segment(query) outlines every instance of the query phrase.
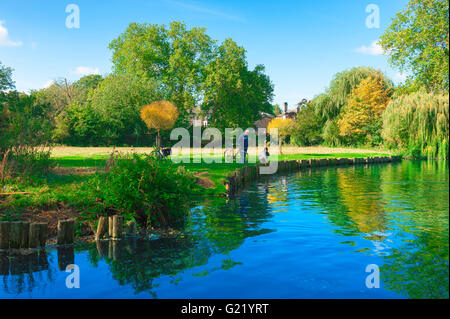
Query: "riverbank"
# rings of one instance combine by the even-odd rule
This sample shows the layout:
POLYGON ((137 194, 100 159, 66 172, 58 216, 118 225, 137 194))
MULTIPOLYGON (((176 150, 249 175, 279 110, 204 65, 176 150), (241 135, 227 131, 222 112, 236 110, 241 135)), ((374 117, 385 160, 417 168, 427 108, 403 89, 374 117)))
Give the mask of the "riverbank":
MULTIPOLYGON (((5 220, 16 220, 34 222, 49 222, 49 235, 53 237, 56 233, 57 220, 75 218, 77 222, 76 235, 90 235, 94 232, 95 221, 90 220, 86 222, 85 214, 91 210, 87 202, 94 200, 85 192, 84 187, 93 177, 95 172, 104 172, 106 162, 112 149, 106 148, 100 148, 96 154, 94 148, 55 148, 51 154, 56 167, 47 175, 36 179, 29 183, 11 182, 6 185, 2 192, 11 195, 0 195, 0 219, 5 220)), ((184 168, 193 174, 198 186, 191 199, 197 200, 203 197, 225 197, 229 192, 229 177, 236 171, 255 164, 221 163, 206 163, 214 157, 204 157, 201 163, 180 163, 175 165, 186 167, 184 168)), ((284 167, 284 161, 293 161, 317 159, 352 158, 361 158, 387 155, 386 153, 369 150, 347 149, 321 148, 302 148, 302 153, 292 153, 299 148, 283 148, 284 154, 279 156, 280 167, 284 167)), ((134 149, 138 153, 150 152, 149 148, 134 149)), ((131 152, 133 148, 114 150, 122 152, 131 152)))

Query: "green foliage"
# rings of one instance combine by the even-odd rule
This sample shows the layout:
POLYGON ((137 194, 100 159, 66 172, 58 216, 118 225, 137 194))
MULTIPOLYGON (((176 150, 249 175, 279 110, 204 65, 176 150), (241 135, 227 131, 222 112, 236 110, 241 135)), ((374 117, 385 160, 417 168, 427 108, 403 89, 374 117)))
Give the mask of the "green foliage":
POLYGON ((389 83, 386 83, 381 75, 375 76, 371 76, 361 81, 352 91, 347 102, 343 107, 338 122, 340 134, 347 145, 362 145, 377 146, 382 143, 381 134, 382 121, 381 117, 392 95, 392 89, 389 83))
POLYGON ((449 97, 448 93, 428 93, 421 91, 407 95, 401 96, 390 101, 383 115, 383 137, 387 146, 394 149, 400 149, 408 152, 413 157, 425 156, 431 158, 439 158, 448 159, 449 149, 449 97))
POLYGON ((35 102, 35 97, 24 94, 15 91, 0 95, 0 155, 8 149, 13 147, 26 145, 33 146, 44 144, 48 141, 50 132, 50 126, 46 114, 46 106, 35 102))
POLYGON ((324 141, 325 145, 332 146, 336 146, 340 145, 341 141, 340 140, 340 134, 339 127, 336 120, 327 120, 325 124, 323 130, 322 137, 324 141))
POLYGON ((24 185, 34 183, 41 178, 46 176, 50 170, 55 165, 54 161, 50 158, 52 149, 44 147, 25 146, 15 146, 11 148, 11 152, 8 153, 6 164, 4 168, 0 168, 0 185, 8 183, 13 180, 17 183, 20 183, 24 185))
POLYGON ((181 167, 177 166, 169 160, 159 160, 149 155, 142 156, 137 154, 129 155, 113 155, 105 173, 97 173, 91 184, 92 195, 102 206, 105 213, 112 212, 122 214, 126 220, 135 219, 140 225, 145 226, 149 224, 153 226, 175 226, 182 221, 188 211, 189 199, 195 185, 195 179, 181 167))
POLYGON ((200 104, 205 112, 211 111, 213 117, 211 121, 212 125, 218 128, 233 127, 249 127, 258 119, 258 111, 270 113, 272 109, 271 103, 273 92, 273 87, 268 76, 264 74, 264 67, 258 64, 253 71, 248 69, 244 48, 240 47, 232 39, 226 39, 221 46, 215 46, 215 42, 206 33, 204 28, 197 28, 187 29, 185 24, 178 22, 172 22, 169 26, 133 23, 128 26, 127 30, 111 43, 109 47, 113 52, 113 61, 116 74, 130 73, 139 76, 144 75, 161 83, 167 91, 166 99, 174 103, 181 113, 176 126, 185 126, 189 111, 200 104))
POLYGON ((390 62, 395 66, 412 73, 412 81, 430 90, 439 89, 444 89, 448 91, 449 87, 449 4, 448 0, 410 0, 406 8, 394 18, 391 25, 380 38, 380 44, 390 55, 390 62))
POLYGON ((252 127, 254 122, 259 119, 258 115, 260 111, 270 113, 274 109, 270 103, 273 97, 273 86, 268 77, 264 73, 264 67, 261 65, 256 66, 254 70, 250 71, 246 62, 245 49, 239 46, 231 39, 227 39, 215 50, 215 57, 206 68, 205 93, 203 108, 208 111, 212 111, 212 117, 211 122, 214 127, 223 129, 229 127, 252 127))
POLYGON ((154 79, 163 83, 170 93, 168 100, 173 101, 181 111, 192 108, 200 99, 201 89, 204 79, 204 69, 211 59, 213 42, 203 28, 195 27, 189 30, 184 23, 172 22, 167 29, 165 25, 131 23, 124 33, 110 43, 109 47, 113 52, 113 62, 116 73, 129 73, 154 79))
POLYGON ((292 133, 291 138, 291 143, 301 146, 307 146, 319 144, 323 141, 322 138, 322 128, 324 123, 319 115, 318 116, 313 105, 308 103, 305 107, 301 108, 300 112, 297 114, 295 127, 292 133))
MULTIPOLYGON (((89 130, 97 133, 93 136, 99 136, 98 143, 109 145, 136 145, 149 137, 145 135, 147 128, 140 118, 140 110, 142 106, 151 102, 164 99, 164 94, 157 82, 144 76, 141 77, 128 74, 122 75, 112 75, 105 78, 97 89, 93 91, 89 99, 90 107, 83 112, 92 112, 79 120, 85 119, 93 125, 98 124, 97 128, 93 127, 89 130)), ((80 129, 84 122, 75 122, 72 126, 80 129)), ((85 143, 81 138, 80 143, 85 143)))
POLYGON ((4 66, 0 61, 0 95, 3 90, 11 89, 14 88, 14 83, 12 79, 12 69, 8 67, 4 66))
POLYGON ((271 114, 275 116, 277 116, 283 113, 282 112, 282 111, 279 105, 277 104, 276 103, 273 107, 272 112, 269 112, 269 114, 271 114))
MULTIPOLYGON (((338 116, 339 116, 341 109, 347 101, 348 97, 352 91, 360 82, 362 80, 372 75, 376 76, 382 72, 369 67, 356 67, 351 69, 340 72, 334 75, 329 87, 324 94, 317 96, 312 102, 315 106, 318 113, 326 120, 332 120, 338 116)), ((383 75, 382 75, 385 82, 391 82, 383 75)))

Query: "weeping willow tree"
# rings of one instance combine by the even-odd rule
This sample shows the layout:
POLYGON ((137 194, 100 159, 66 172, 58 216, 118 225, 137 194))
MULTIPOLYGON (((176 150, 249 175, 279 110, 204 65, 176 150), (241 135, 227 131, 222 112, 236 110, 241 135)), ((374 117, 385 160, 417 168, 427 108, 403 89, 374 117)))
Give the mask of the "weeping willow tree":
POLYGON ((363 80, 370 76, 381 76, 384 82, 391 82, 383 74, 382 72, 369 67, 365 67, 361 66, 340 72, 335 74, 325 94, 318 95, 312 102, 315 106, 318 113, 326 120, 332 120, 339 115, 342 107, 346 104, 348 97, 356 86, 363 80))
POLYGON ((363 80, 371 76, 377 77, 381 77, 385 83, 389 83, 392 87, 392 83, 382 72, 369 67, 359 66, 335 74, 326 92, 315 97, 311 102, 314 107, 317 114, 320 115, 324 123, 323 138, 326 145, 335 146, 341 144, 341 139, 337 122, 342 109, 347 102, 349 97, 352 92, 359 84, 363 80))
POLYGON ((404 95, 390 101, 383 115, 383 130, 382 135, 387 147, 398 149, 405 151, 411 156, 418 157, 439 158, 448 159, 449 151, 449 93, 427 93, 423 91, 419 91, 408 95, 404 95))

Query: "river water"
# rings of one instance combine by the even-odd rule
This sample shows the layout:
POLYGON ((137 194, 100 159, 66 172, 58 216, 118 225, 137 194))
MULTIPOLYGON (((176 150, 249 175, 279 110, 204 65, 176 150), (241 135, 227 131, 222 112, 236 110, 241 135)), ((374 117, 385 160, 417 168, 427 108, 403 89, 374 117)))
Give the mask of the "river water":
POLYGON ((448 162, 423 161, 404 161, 400 163, 321 168, 284 175, 275 175, 258 181, 246 188, 231 201, 220 198, 202 202, 192 209, 182 236, 167 238, 152 237, 145 240, 129 239, 113 242, 106 241, 75 248, 51 248, 39 254, 9 258, 0 255, 0 298, 449 298, 449 173, 448 162), (76 283, 66 270, 67 264, 76 264, 80 288, 67 288, 76 283))

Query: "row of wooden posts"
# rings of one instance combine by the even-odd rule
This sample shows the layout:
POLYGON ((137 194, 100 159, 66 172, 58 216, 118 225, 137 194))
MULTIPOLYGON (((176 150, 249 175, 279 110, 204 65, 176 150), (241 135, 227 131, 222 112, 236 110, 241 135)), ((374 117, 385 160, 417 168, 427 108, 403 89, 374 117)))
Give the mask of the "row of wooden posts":
MULTIPOLYGON (((11 249, 33 249, 41 247, 41 248, 45 247, 48 237, 48 223, 33 223, 21 221, 0 221, 0 251, 3 251, 11 249)), ((57 244, 62 245, 73 244, 74 240, 74 219, 69 219, 67 220, 59 220, 57 228, 57 244)))
POLYGON ((114 239, 118 239, 124 236, 135 236, 137 233, 137 227, 135 221, 130 221, 124 225, 124 220, 123 216, 117 215, 106 217, 100 217, 98 223, 95 239, 97 240, 102 239, 108 236, 114 239))
MULTIPOLYGON (((293 160, 279 161, 278 164, 277 172, 289 172, 298 171, 307 168, 330 166, 339 166, 361 164, 367 164, 384 163, 400 161, 403 157, 399 156, 385 156, 383 157, 346 158, 329 158, 313 159, 293 160)), ((229 195, 233 194, 237 191, 244 185, 253 182, 259 175, 259 169, 260 165, 254 165, 242 167, 232 172, 227 178, 225 182, 225 187, 229 195)))
MULTIPOLYGON (((0 221, 0 251, 12 249, 27 249, 32 248, 45 247, 48 236, 48 223, 34 223, 19 221, 0 221)), ((101 239, 106 237, 110 237, 114 239, 122 238, 124 236, 135 236, 137 232, 136 222, 131 221, 124 225, 123 216, 117 215, 108 217, 100 217, 96 235, 96 239, 101 239)), ((69 245, 74 243, 75 229, 74 219, 58 220, 57 233, 57 237, 56 241, 57 245, 69 245)))

